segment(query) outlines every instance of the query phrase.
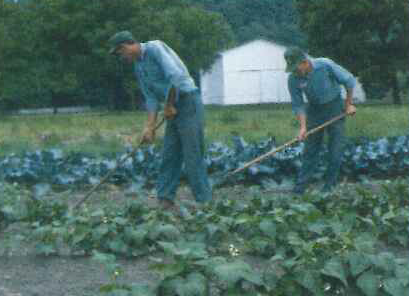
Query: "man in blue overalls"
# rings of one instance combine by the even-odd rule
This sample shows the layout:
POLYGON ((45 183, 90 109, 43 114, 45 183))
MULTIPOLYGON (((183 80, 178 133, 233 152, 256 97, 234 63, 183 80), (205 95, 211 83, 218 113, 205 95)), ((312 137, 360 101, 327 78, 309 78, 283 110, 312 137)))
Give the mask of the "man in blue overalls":
POLYGON ((201 203, 211 200, 212 196, 211 188, 208 179, 204 157, 204 110, 200 93, 184 64, 175 52, 163 42, 158 40, 141 43, 137 42, 129 31, 120 31, 110 38, 109 43, 111 47, 110 53, 119 55, 124 60, 134 65, 134 72, 145 99, 148 117, 142 136, 142 140, 147 143, 153 142, 155 135, 155 127, 157 119, 157 114, 162 102, 164 106, 164 115, 167 121, 164 139, 164 144, 161 163, 157 185, 157 192, 158 198, 165 208, 172 207, 182 172, 182 164, 184 163, 188 181, 196 200, 201 203))
MULTIPOLYGON (((357 81, 351 73, 328 58, 309 58, 299 47, 289 47, 284 54, 287 65, 286 71, 291 73, 288 79, 288 85, 292 102, 292 109, 300 124, 298 140, 306 140, 302 158, 302 165, 293 191, 297 194, 303 194, 319 161, 319 152, 322 145, 324 130, 312 134, 306 139, 306 132, 341 114, 345 111, 348 115, 356 114, 356 109, 352 102, 354 88, 357 81), (340 84, 346 88, 346 95, 345 106, 342 98, 340 84), (308 105, 304 103, 303 97, 304 93, 308 101, 308 105)), ((345 121, 341 119, 325 128, 328 134, 329 163, 324 180, 325 184, 322 191, 327 192, 331 191, 337 184, 343 151, 345 121)))

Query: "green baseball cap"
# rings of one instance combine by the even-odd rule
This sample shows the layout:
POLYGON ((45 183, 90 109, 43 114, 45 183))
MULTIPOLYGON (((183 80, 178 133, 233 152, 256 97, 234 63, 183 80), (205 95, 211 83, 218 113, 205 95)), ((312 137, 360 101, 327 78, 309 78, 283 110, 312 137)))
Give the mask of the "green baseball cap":
POLYGON ((306 54, 298 47, 290 47, 284 52, 284 57, 287 63, 286 72, 294 72, 299 64, 301 62, 307 58, 306 54))
POLYGON ((114 54, 120 44, 127 41, 135 41, 135 40, 131 32, 127 31, 121 31, 119 32, 118 32, 111 37, 108 42, 110 46, 109 54, 114 54))

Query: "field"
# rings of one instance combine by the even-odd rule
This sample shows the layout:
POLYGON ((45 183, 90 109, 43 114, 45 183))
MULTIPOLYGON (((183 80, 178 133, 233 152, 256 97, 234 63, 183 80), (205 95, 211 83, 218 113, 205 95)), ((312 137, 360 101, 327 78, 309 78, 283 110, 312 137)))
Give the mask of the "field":
MULTIPOLYGON (((149 165, 158 155, 146 153, 138 156, 151 157, 140 161, 142 169, 136 173, 149 179, 146 183, 132 183, 135 187, 121 181, 128 173, 122 170, 115 180, 106 184, 80 209, 72 211, 71 207, 91 186, 86 183, 51 184, 55 176, 68 179, 73 178, 59 175, 64 166, 72 165, 75 174, 82 170, 104 174, 115 154, 126 150, 125 144, 136 144, 146 115, 140 112, 115 114, 105 113, 45 116, 5 117, 1 119, 0 133, 1 155, 9 163, 17 163, 12 169, 2 163, 4 181, 0 182, 0 295, 11 296, 171 295, 284 295, 407 296, 409 291, 409 260, 408 256, 409 194, 407 175, 408 147, 401 136, 408 135, 409 119, 408 106, 359 106, 357 116, 347 119, 347 135, 360 143, 365 153, 361 157, 348 156, 341 184, 332 194, 322 195, 315 185, 302 197, 295 197, 289 191, 294 170, 280 180, 275 178, 276 173, 263 166, 241 176, 239 182, 214 190, 214 202, 204 206, 195 203, 188 188, 183 184, 178 193, 178 205, 174 211, 164 212, 157 203, 151 184, 156 178, 149 165), (88 166, 81 168, 76 160, 63 161, 59 154, 34 154, 18 158, 21 152, 61 148, 66 156, 76 151, 88 166), (377 140, 388 136, 387 142, 377 140)), ((242 157, 232 136, 237 135, 256 146, 240 144, 247 157, 261 152, 265 144, 255 144, 274 136, 278 144, 288 141, 297 134, 297 125, 287 105, 266 105, 246 107, 206 107, 206 141, 209 149, 217 140, 232 148, 222 157, 235 159, 219 163, 219 155, 210 161, 212 170, 218 172, 219 166, 230 167, 242 157)), ((283 162, 291 166, 298 161, 290 150, 283 162)), ((267 162, 269 166, 283 164, 278 162, 267 162)))
MULTIPOLYGON (((66 150, 96 153, 105 153, 122 151, 124 144, 128 142, 136 144, 143 127, 143 123, 146 118, 145 112, 125 112, 123 113, 101 113, 69 115, 21 116, 6 116, 1 119, 0 132, 1 155, 23 151, 59 147, 66 150)), ((206 124, 205 137, 208 144, 217 141, 230 143, 232 134, 238 134, 248 141, 259 141, 273 135, 280 144, 297 136, 297 123, 293 116, 289 105, 271 104, 266 105, 222 107, 212 106, 206 108, 206 124)), ((398 136, 408 130, 409 122, 409 108, 406 104, 402 106, 384 105, 360 105, 358 109, 358 114, 347 121, 347 135, 352 138, 367 137, 372 139, 385 136, 398 136)), ((158 144, 163 132, 163 128, 159 133, 158 144)))

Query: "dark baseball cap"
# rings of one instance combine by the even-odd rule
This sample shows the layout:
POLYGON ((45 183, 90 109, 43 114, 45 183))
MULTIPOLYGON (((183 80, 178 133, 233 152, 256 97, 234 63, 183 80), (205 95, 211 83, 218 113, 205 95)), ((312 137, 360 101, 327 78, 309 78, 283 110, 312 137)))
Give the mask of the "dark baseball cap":
POLYGON ((293 46, 294 47, 290 47, 285 51, 284 56, 285 59, 287 64, 286 71, 287 72, 294 72, 299 64, 301 62, 307 58, 307 55, 299 47, 293 46))
POLYGON ((109 53, 113 55, 116 51, 118 47, 118 46, 127 41, 135 41, 135 40, 131 32, 127 31, 122 31, 118 32, 111 37, 108 42, 110 47, 109 53))

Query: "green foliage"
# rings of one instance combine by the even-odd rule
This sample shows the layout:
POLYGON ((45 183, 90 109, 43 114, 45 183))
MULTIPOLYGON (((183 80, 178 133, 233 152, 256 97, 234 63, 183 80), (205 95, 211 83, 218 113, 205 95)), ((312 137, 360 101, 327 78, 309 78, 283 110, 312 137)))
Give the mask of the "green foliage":
POLYGON ((83 252, 93 255, 96 260, 105 266, 112 281, 101 287, 101 292, 111 295, 208 295, 209 289, 217 290, 218 295, 321 295, 405 295, 409 288, 409 263, 406 257, 392 253, 393 246, 406 251, 408 245, 407 226, 409 222, 409 211, 407 183, 401 180, 390 183, 375 191, 362 188, 339 190, 328 196, 313 194, 298 197, 274 195, 270 197, 258 191, 242 200, 222 198, 209 205, 189 210, 185 208, 181 217, 173 213, 164 213, 159 210, 145 207, 141 202, 130 200, 123 208, 108 203, 99 209, 83 208, 74 213, 63 208, 60 201, 43 199, 37 202, 27 198, 17 204, 9 203, 8 213, 14 213, 16 208, 26 203, 28 212, 20 216, 19 221, 28 223, 30 227, 29 238, 38 244, 38 251, 44 254, 58 254, 59 243, 76 253, 83 252), (124 285, 119 280, 122 272, 115 256, 127 256, 134 257, 149 254, 156 263, 150 266, 162 276, 156 286, 124 285), (258 258, 257 264, 249 264, 254 258, 258 258))
POLYGON ((254 0, 250 1, 242 0, 190 0, 191 3, 197 4, 202 6, 209 10, 217 12, 222 14, 231 26, 239 43, 250 41, 259 38, 270 40, 287 44, 304 44, 304 37, 300 31, 298 21, 299 16, 295 8, 293 0, 254 0))
MULTIPOLYGON (((130 29, 140 41, 162 39, 179 53, 193 73, 197 73, 200 68, 208 66, 217 52, 228 45, 231 39, 230 30, 220 15, 185 5, 183 1, 152 0, 148 1, 84 1, 57 0, 53 1, 41 0, 10 3, 0 9, 4 24, 0 25, 0 59, 2 66, 0 77, 0 96, 4 108, 53 106, 54 107, 79 104, 94 105, 107 105, 112 98, 119 95, 124 100, 134 96, 129 93, 135 89, 123 89, 134 77, 127 75, 130 70, 117 62, 107 54, 107 41, 117 30, 130 29)), ((120 106, 129 108, 130 103, 125 103, 120 106)))
POLYGON ((27 201, 29 197, 29 192, 24 190, 18 190, 17 184, 13 185, 0 181, 0 230, 2 227, 6 227, 10 224, 19 221, 24 218, 28 216, 30 211, 27 207, 27 204, 23 201, 27 201))
MULTIPOLYGON (((25 185, 43 184, 65 187, 93 185, 100 181, 111 170, 115 168, 117 162, 123 158, 126 154, 109 155, 102 157, 95 157, 82 153, 73 153, 65 154, 58 148, 48 150, 39 150, 21 155, 11 154, 0 161, 0 172, 4 180, 12 183, 16 182, 25 185)), ((278 152, 272 157, 254 165, 238 174, 233 175, 228 179, 218 177, 226 174, 261 155, 265 154, 278 147, 274 139, 270 138, 259 143, 249 144, 236 134, 231 138, 235 146, 229 147, 219 142, 213 143, 207 151, 207 166, 212 180, 216 187, 231 184, 259 184, 270 188, 287 182, 291 182, 299 167, 302 148, 302 143, 278 152)), ((359 139, 355 141, 348 141, 343 153, 342 165, 340 173, 341 177, 356 181, 364 181, 369 177, 380 179, 390 177, 405 176, 409 170, 409 136, 382 138, 375 141, 369 141, 365 139, 359 139)), ((160 151, 153 146, 136 148, 134 155, 123 165, 119 167, 106 183, 131 186, 128 188, 148 188, 153 185, 157 176, 161 163, 160 151)), ((324 171, 325 163, 325 158, 321 157, 317 165, 318 170, 314 176, 315 181, 319 181, 324 171)), ((392 208, 388 218, 393 218, 397 210, 392 208)), ((324 150, 322 156, 329 152, 324 150)))
POLYGON ((308 47, 313 55, 322 55, 332 57, 360 77, 369 98, 383 98, 383 93, 392 88, 395 103, 399 103, 400 88, 398 84, 397 75, 399 71, 407 71, 407 66, 409 62, 409 54, 407 49, 409 45, 409 5, 407 1, 401 0, 325 1, 321 0, 305 1, 297 1, 301 22, 301 26, 308 37, 308 47))
POLYGON ((240 121, 240 118, 238 114, 232 110, 228 110, 230 109, 226 110, 220 115, 220 121, 221 123, 226 125, 236 123, 240 121))

